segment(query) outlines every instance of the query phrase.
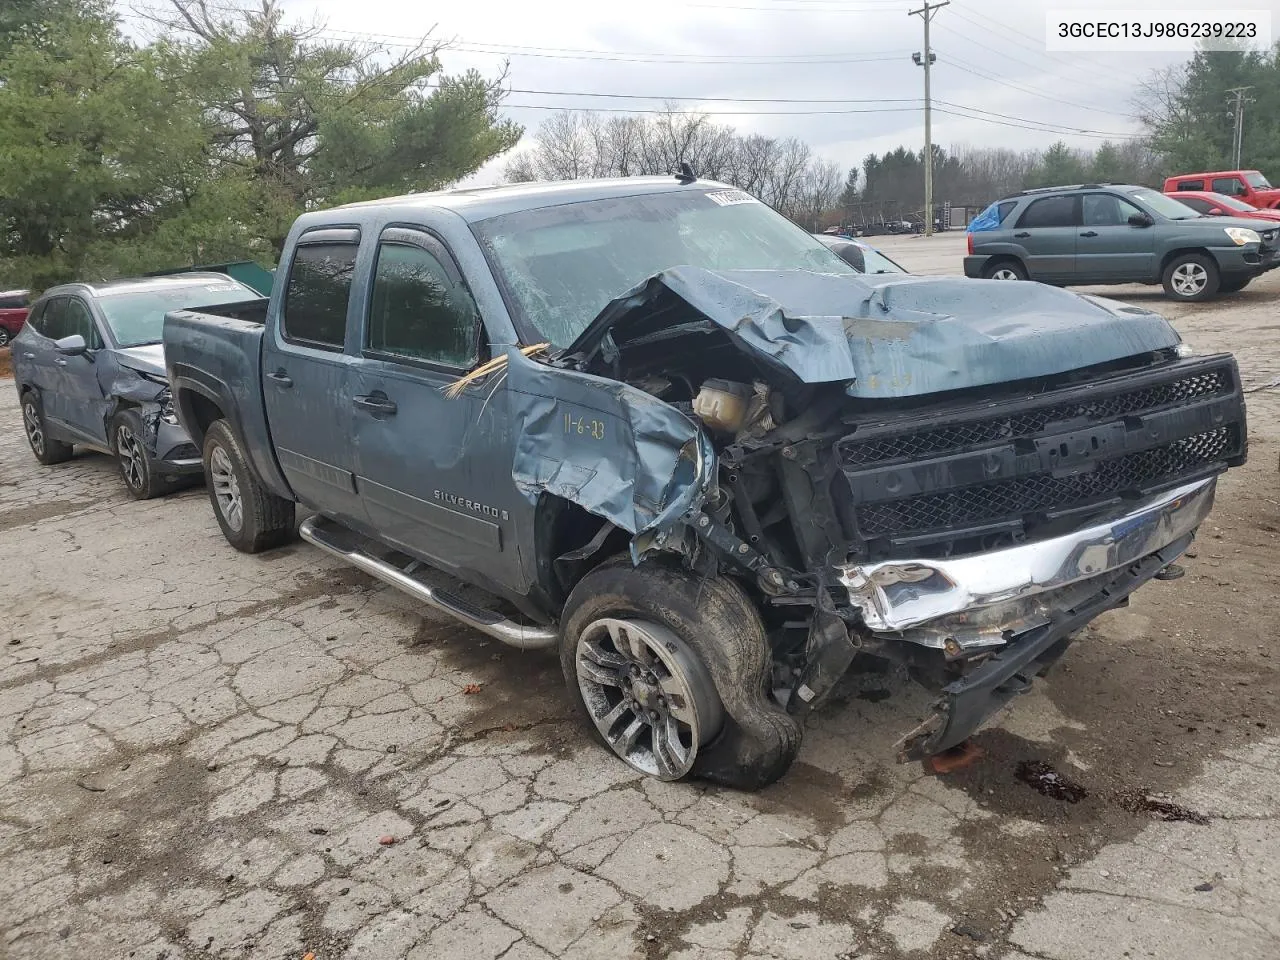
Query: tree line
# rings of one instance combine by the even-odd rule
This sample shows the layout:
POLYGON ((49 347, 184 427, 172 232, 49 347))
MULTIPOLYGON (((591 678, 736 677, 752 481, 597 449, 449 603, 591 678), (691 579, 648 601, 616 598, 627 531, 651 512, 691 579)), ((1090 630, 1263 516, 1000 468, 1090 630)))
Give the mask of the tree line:
POLYGON ((301 212, 338 203, 447 186, 516 144, 523 129, 499 115, 505 76, 441 72, 440 44, 428 38, 394 58, 378 46, 329 40, 320 29, 287 25, 277 0, 243 10, 203 0, 167 0, 151 24, 156 39, 139 45, 126 38, 107 0, 2 0, 0 16, 0 287, 45 285, 74 278, 95 279, 171 267, 249 258, 274 265, 291 222, 301 212))

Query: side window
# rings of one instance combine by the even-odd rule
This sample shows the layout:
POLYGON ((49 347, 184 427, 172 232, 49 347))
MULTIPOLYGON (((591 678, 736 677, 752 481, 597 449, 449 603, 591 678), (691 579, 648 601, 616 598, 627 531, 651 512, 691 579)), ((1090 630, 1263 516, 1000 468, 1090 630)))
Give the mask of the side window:
POLYGON ((25 291, 2 294, 0 294, 0 309, 15 309, 24 307, 28 305, 29 301, 27 293, 25 291))
POLYGON ((63 327, 64 331, 60 336, 80 335, 90 349, 99 349, 102 345, 95 326, 92 315, 87 305, 77 297, 71 297, 66 299, 63 315, 63 327))
POLYGON ((1197 197, 1183 197, 1178 201, 1192 208, 1202 215, 1207 215, 1213 207, 1211 203, 1203 198, 1197 197))
POLYGON ((38 301, 31 309, 26 320, 26 325, 39 334, 44 335, 44 317, 48 301, 38 301))
POLYGON ((341 351, 344 345, 348 302, 358 245, 353 242, 335 243, 303 243, 296 247, 289 273, 282 317, 282 332, 285 339, 324 349, 341 351))
POLYGON ((1204 180, 1185 180, 1178 183, 1176 187, 1177 191, 1204 191, 1204 180))
POLYGON ((1077 196, 1057 196, 1035 200, 1020 217, 1017 227, 1068 227, 1078 225, 1079 220, 1077 196))
POLYGON ((479 314, 471 295, 463 283, 456 281, 435 254, 417 245, 384 241, 379 247, 374 277, 366 344, 370 351, 437 363, 458 368, 470 368, 477 359, 477 332, 479 314))
POLYGON ((1237 177, 1229 177, 1225 178, 1217 178, 1212 181, 1211 191, 1229 196, 1237 196, 1245 193, 1246 191, 1242 182, 1237 177))
POLYGON ((1000 222, 1004 221, 1017 205, 1017 200, 1007 200, 999 203, 997 207, 998 218, 1000 222))
POLYGON ((1112 194, 1086 194, 1082 200, 1084 226, 1117 226, 1126 224, 1131 215, 1142 212, 1139 208, 1127 201, 1112 194))
POLYGON ((42 324, 39 330, 46 337, 52 340, 60 339, 68 334, 64 332, 66 325, 66 314, 69 298, 64 296, 52 298, 47 302, 43 313, 42 324))

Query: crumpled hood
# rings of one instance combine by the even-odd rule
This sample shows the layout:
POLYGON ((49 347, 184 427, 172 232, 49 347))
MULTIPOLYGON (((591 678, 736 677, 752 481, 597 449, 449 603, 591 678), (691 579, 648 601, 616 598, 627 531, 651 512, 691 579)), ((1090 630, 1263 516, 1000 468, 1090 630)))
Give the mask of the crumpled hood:
POLYGON ((115 351, 120 364, 131 369, 163 378, 167 378, 163 344, 153 344, 134 347, 120 348, 115 351))
POLYGON ((1180 338, 1171 325, 1156 313, 1123 308, 1037 283, 900 275, 852 276, 799 271, 714 271, 684 266, 663 271, 611 302, 564 353, 587 360, 608 347, 606 333, 620 347, 635 339, 704 334, 718 328, 763 361, 807 383, 848 382, 847 394, 861 398, 905 397, 1051 375, 1178 345, 1180 338), (682 300, 706 318, 673 330, 656 330, 652 321, 655 305, 671 306, 673 297, 682 300))

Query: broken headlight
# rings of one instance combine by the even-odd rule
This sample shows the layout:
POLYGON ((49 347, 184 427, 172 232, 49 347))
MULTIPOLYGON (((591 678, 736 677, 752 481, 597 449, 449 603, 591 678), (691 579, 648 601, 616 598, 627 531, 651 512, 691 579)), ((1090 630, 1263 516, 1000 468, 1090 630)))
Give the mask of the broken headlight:
POLYGON ((162 420, 168 424, 175 425, 179 423, 171 391, 167 386, 157 397, 156 401, 160 406, 160 415, 162 420))

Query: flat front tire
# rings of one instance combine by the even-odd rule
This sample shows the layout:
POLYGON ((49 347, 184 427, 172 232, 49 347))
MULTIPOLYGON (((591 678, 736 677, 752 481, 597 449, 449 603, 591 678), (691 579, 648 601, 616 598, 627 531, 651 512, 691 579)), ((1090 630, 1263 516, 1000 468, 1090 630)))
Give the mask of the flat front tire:
POLYGON ((215 516, 226 539, 236 549, 246 553, 257 553, 283 544, 294 537, 295 506, 293 502, 272 494, 258 480, 250 468, 240 443, 225 420, 217 420, 208 429, 204 440, 203 462, 208 491, 215 516))
POLYGON ((570 696, 597 739, 636 771, 667 781, 694 775, 740 789, 759 789, 783 776, 799 752, 802 726, 766 696, 772 656, 760 617, 741 588, 725 577, 698 578, 682 570, 649 561, 635 568, 625 556, 601 565, 582 579, 571 593, 562 616, 561 661, 570 696))

